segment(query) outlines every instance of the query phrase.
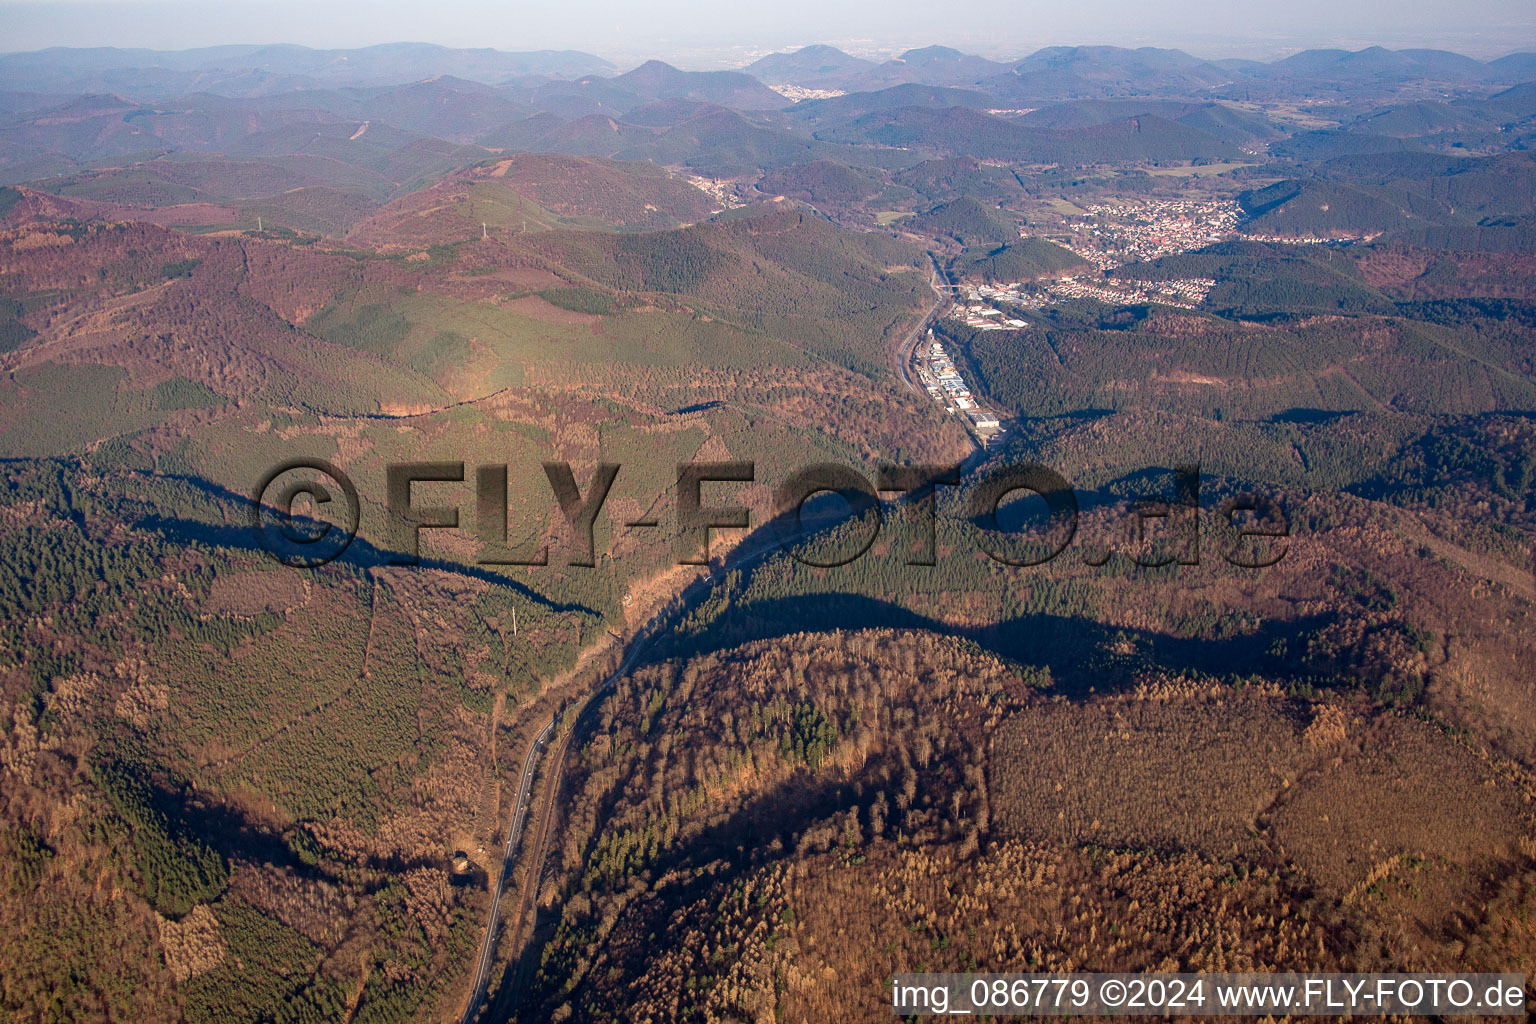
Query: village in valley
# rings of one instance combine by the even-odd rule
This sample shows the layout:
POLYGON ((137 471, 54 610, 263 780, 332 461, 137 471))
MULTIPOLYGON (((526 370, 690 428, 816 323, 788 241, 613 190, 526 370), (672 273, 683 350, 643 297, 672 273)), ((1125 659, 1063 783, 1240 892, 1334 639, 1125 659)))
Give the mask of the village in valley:
POLYGON ((1064 245, 1101 271, 1107 271, 1128 263, 1140 262, 1203 248, 1235 236, 1242 210, 1233 198, 1203 200, 1141 199, 1089 205, 1083 208, 1089 216, 1079 238, 1064 245))
POLYGON ((966 424, 985 447, 1004 432, 995 413, 979 405, 949 354, 930 328, 925 338, 920 340, 915 350, 917 378, 931 397, 942 404, 948 412, 962 416, 966 424))
MULTIPOLYGON (((952 286, 955 300, 947 316, 976 331, 1027 331, 1031 323, 1017 314, 1073 300, 1088 299, 1115 306, 1153 303, 1182 309, 1197 309, 1217 282, 1205 277, 1142 280, 1108 277, 1105 273, 1124 265, 1195 250, 1235 237, 1242 211, 1232 199, 1190 200, 1140 200, 1095 204, 1083 207, 1077 230, 1050 239, 1084 260, 1086 265, 1076 272, 1010 283, 963 282, 952 286)), ((915 375, 930 396, 952 414, 960 416, 984 447, 1005 432, 996 414, 979 404, 950 354, 931 329, 913 350, 915 375)))

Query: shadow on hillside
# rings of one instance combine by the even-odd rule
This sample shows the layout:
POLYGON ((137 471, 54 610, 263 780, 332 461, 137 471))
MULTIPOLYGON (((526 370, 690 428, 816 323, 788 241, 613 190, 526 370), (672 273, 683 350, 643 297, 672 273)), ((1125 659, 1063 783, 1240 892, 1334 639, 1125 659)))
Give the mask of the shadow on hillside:
MULTIPOLYGON (((157 531, 169 541, 184 543, 192 542, 242 551, 270 554, 247 525, 234 526, 173 517, 148 517, 136 523, 138 527, 157 531)), ((580 612, 595 615, 601 614, 585 604, 555 602, 513 578, 471 564, 421 557, 410 565, 455 573, 508 588, 538 606, 551 612, 580 612)), ((362 570, 401 564, 402 553, 381 548, 358 534, 335 563, 362 570)), ((248 514, 252 499, 203 478, 182 474, 168 474, 166 478, 201 491, 221 506, 228 515, 231 505, 242 517, 248 514)), ((300 525, 321 525, 318 521, 296 515, 294 521, 300 525)))
POLYGON ((1332 422, 1355 414, 1359 410, 1329 410, 1312 408, 1296 407, 1276 413, 1270 417, 1269 422, 1279 424, 1291 424, 1312 425, 1332 422))
MULTIPOLYGON (((190 790, 177 790, 146 780, 154 804, 178 831, 194 836, 228 860, 269 864, 286 869, 301 877, 314 879, 331 877, 333 872, 301 858, 285 836, 254 820, 235 805, 212 802, 190 790)), ((370 856, 359 862, 357 866, 392 875, 422 868, 443 868, 442 861, 418 857, 370 856)))
POLYGON ((1225 676, 1259 674, 1286 676, 1298 674, 1297 668, 1274 650, 1298 650, 1295 638, 1329 621, 1326 615, 1284 622, 1269 620, 1256 632, 1221 638, 1187 637, 1147 630, 1112 627, 1085 617, 1038 614, 1022 616, 987 627, 960 629, 889 602, 850 594, 819 594, 752 603, 747 609, 729 608, 700 632, 683 637, 648 660, 687 656, 800 633, 840 629, 916 629, 965 638, 1009 662, 1050 669, 1054 692, 1077 698, 1124 689, 1143 671, 1152 667, 1225 676))
MULTIPOLYGON (((150 517, 137 522, 135 526, 157 532, 168 541, 185 545, 191 543, 246 552, 267 553, 248 526, 231 526, 178 518, 150 517)), ((473 565, 421 556, 411 567, 442 570, 508 588, 533 604, 553 613, 577 612, 600 616, 597 610, 578 602, 565 603, 553 601, 517 580, 473 565)), ((361 536, 356 536, 336 563, 361 570, 400 565, 400 554, 376 546, 361 536)))

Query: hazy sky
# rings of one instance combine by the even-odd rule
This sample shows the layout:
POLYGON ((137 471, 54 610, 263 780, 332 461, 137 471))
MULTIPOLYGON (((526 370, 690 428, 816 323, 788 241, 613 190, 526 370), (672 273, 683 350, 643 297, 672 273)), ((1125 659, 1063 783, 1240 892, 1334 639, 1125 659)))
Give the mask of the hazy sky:
POLYGON ((1275 56, 1311 45, 1434 46, 1486 57, 1536 47, 1536 4, 1529 0, 1284 0, 1264 3, 1224 0, 786 0, 744 4, 736 0, 549 0, 535 3, 486 0, 283 0, 204 0, 143 3, 138 0, 0 0, 0 49, 11 51, 56 46, 137 46, 167 49, 235 42, 292 42, 321 47, 343 47, 404 40, 505 49, 567 48, 588 50, 621 62, 652 55, 684 60, 692 66, 723 66, 761 53, 811 42, 826 42, 871 54, 938 42, 994 56, 1021 56, 1042 46, 1063 43, 1181 46, 1203 56, 1275 56))

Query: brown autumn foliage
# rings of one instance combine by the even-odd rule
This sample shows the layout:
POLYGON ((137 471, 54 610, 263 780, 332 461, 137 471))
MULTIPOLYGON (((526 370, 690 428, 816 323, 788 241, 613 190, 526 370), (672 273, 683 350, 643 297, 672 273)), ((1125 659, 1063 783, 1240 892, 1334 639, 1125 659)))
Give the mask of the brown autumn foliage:
POLYGON ((1155 672, 1120 694, 1069 701, 973 647, 928 633, 877 631, 804 634, 636 670, 601 704, 567 781, 570 815, 550 859, 541 970, 524 1011, 558 1020, 605 1020, 620 1008, 629 1020, 867 1020, 889 1011, 887 981, 897 970, 1506 970, 1536 958, 1536 930, 1508 916, 1534 897, 1529 772, 1421 719, 1354 698, 1300 699, 1263 683, 1240 688, 1155 672))
MULTIPOLYGON (((1308 623, 1287 656, 1335 688, 1305 689, 1150 666, 1104 641, 1100 688, 1055 697, 1049 672, 1010 665, 968 642, 909 631, 811 632, 646 667, 625 678, 585 728, 566 787, 564 825, 544 872, 543 968, 528 998, 533 1019, 865 1020, 886 1015, 882 985, 894 969, 1530 968, 1533 881, 1530 524, 1523 495, 1468 486, 1460 496, 1387 506, 1353 494, 1296 494, 1296 549, 1275 571, 1138 580, 1077 565, 1065 580, 976 587, 960 572, 911 601, 942 624, 986 628, 1032 605, 1158 636, 1247 638, 1267 623, 1308 623)), ((427 446, 556 455, 589 464, 612 452, 761 460, 763 477, 806 454, 955 461, 970 449, 955 421, 880 377, 886 348, 929 300, 914 247, 849 238, 799 211, 655 238, 562 230, 478 239, 477 201, 638 223, 689 219, 703 200, 664 174, 641 183, 676 202, 654 211, 607 161, 518 157, 456 177, 392 206, 354 232, 388 253, 312 238, 188 235, 113 219, 121 208, 25 193, 0 232, 0 287, 30 331, 3 360, 15 389, 0 426, 53 437, 61 393, 89 411, 149 385, 195 381, 213 394, 157 418, 88 420, 63 469, 78 507, 5 506, 0 524, 48 552, 77 524, 93 550, 142 551, 155 534, 101 511, 126 484, 202 475, 229 484, 281 446, 376 462, 427 446), (106 479, 81 454, 143 428, 126 446, 149 467, 106 479), (616 315, 567 311, 532 293, 558 287, 609 299, 616 315), (486 343, 496 313, 520 314, 510 356, 486 343), (54 364, 127 373, 48 379, 54 364), (617 191, 582 192, 594 175, 617 191)), ((520 658, 581 645, 584 618, 525 619, 510 644, 506 607, 478 619, 486 581, 432 568, 274 577, 239 556, 189 545, 100 606, 92 582, 14 620, 18 642, 0 667, 0 886, 0 978, 6 1010, 27 1018, 266 1020, 278 1004, 320 1019, 453 1017, 485 910, 484 876, 451 877, 450 850, 493 868, 522 749, 549 708, 532 700, 553 671, 520 658), (145 745, 166 774, 151 780, 178 857, 214 840, 228 875, 189 908, 156 908, 151 856, 137 859, 132 840, 157 832, 152 814, 130 824, 94 769, 145 745)), ((1341 464, 1397 458, 1381 419, 1350 419, 1326 451, 1191 412, 1190 395, 1274 390, 1251 366, 1195 373, 1187 360, 1283 333, 1275 324, 1215 327, 1200 315, 1154 313, 1137 336, 1150 345, 1104 387, 1169 405, 1069 424, 1041 450, 1045 460, 1112 482, 1137 442, 1161 465, 1168 439, 1206 434, 1226 470, 1283 467, 1286 484, 1345 488, 1341 464)), ((1383 255, 1364 272, 1399 296, 1528 295, 1528 260, 1463 254, 1434 260, 1383 255)), ((1392 362, 1419 345, 1405 323, 1376 320, 1348 339, 1346 367, 1392 362)), ((1509 415, 1482 423, 1472 447, 1518 454, 1531 432, 1509 415)), ((1050 352, 1088 377, 1107 338, 1079 336, 1050 352)), ((1318 343, 1358 322, 1332 315, 1297 322, 1318 343)), ((1472 409, 1524 408, 1480 394, 1478 376, 1456 395, 1472 409)), ((661 486, 614 499, 625 520, 649 509, 661 486)), ((629 535, 613 550, 643 556, 647 541, 629 535)), ((1530 366, 1516 345, 1502 374, 1530 366)), ((196 525, 236 521, 225 507, 196 525)))

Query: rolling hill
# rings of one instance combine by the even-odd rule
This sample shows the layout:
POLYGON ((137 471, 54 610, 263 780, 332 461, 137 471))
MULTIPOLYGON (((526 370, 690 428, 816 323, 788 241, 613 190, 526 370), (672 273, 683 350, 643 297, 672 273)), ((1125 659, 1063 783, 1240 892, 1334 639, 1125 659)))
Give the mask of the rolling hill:
POLYGON ((1250 218, 1246 230, 1284 234, 1374 234, 1384 232, 1417 232, 1432 226, 1447 228, 1497 227, 1504 219, 1513 223, 1536 214, 1532 188, 1536 186, 1536 159, 1526 152, 1479 158, 1412 152, 1367 154, 1333 159, 1319 166, 1316 178, 1286 180, 1239 197, 1250 218))
POLYGON ((823 45, 811 45, 792 52, 776 53, 760 58, 741 70, 769 85, 791 85, 816 89, 836 89, 874 68, 874 63, 848 54, 834 47, 823 45))
POLYGON ((48 110, 36 111, 0 124, 0 142, 9 152, 9 166, 0 166, 0 178, 24 181, 34 161, 48 156, 67 163, 70 172, 110 157, 119 166, 172 153, 216 154, 234 161, 280 157, 290 165, 286 173, 303 175, 308 182, 383 196, 484 156, 484 152, 425 134, 317 109, 298 107, 267 109, 206 97, 163 108, 132 103, 115 96, 90 96, 48 110))
POLYGON ((1419 102, 1384 107, 1370 112, 1345 124, 1344 130, 1374 135, 1409 138, 1449 132, 1468 132, 1487 131, 1497 126, 1478 111, 1441 102, 1419 102))
POLYGON ((1340 83, 1396 81, 1419 79, 1434 81, 1497 81, 1501 70, 1508 65, 1480 62, 1462 55, 1442 50, 1422 49, 1390 50, 1380 46, 1372 46, 1356 51, 1333 49, 1307 50, 1279 60, 1253 73, 1255 78, 1275 77, 1340 83))
POLYGON ((1089 266, 1085 260, 1061 246, 1042 238, 1027 237, 989 251, 980 251, 970 256, 962 271, 967 278, 978 278, 989 283, 1025 281, 1085 269, 1089 266))
POLYGON ((1170 160, 1212 159, 1236 156, 1237 148, 1201 130, 1155 116, 1135 117, 1072 131, 1024 126, 968 107, 932 108, 907 107, 867 114, 839 126, 817 132, 817 138, 844 142, 865 141, 950 155, 962 155, 1032 164, 1080 164, 1170 160))
POLYGON ((922 161, 895 173, 892 180, 935 202, 968 196, 984 201, 1001 202, 1019 197, 1024 191, 1017 178, 1005 168, 983 163, 967 156, 922 161))
POLYGON ((742 110, 776 110, 788 105, 788 101, 752 76, 739 72, 685 72, 658 60, 651 60, 633 70, 608 80, 608 86, 629 92, 644 102, 677 98, 699 100, 742 110))
POLYGON ((1405 229, 1413 223, 1414 216, 1385 196, 1336 182, 1314 181, 1286 181, 1240 194, 1239 201, 1247 218, 1242 229, 1253 234, 1288 236, 1357 237, 1405 229))
POLYGON ((1045 47, 1013 65, 1004 72, 976 82, 977 86, 1013 104, 1023 104, 1033 100, 1101 97, 1150 96, 1200 97, 1208 95, 1211 89, 1233 80, 1231 72, 1180 51, 1146 47, 1134 49, 1106 46, 1045 47))
POLYGON ((756 184, 759 190, 771 196, 781 195, 815 204, 838 204, 857 203, 879 193, 884 187, 884 183, 843 164, 824 159, 789 166, 770 171, 756 184))
POLYGON ((349 232, 350 239, 375 246, 420 246, 480 238, 483 223, 500 234, 561 227, 612 227, 629 230, 656 230, 704 219, 717 209, 710 197, 650 163, 618 163, 603 158, 524 153, 451 174, 431 186, 388 204, 349 232))
POLYGON ((1285 136, 1285 131, 1263 115, 1239 110, 1225 104, 1116 99, 1112 100, 1086 100, 1052 104, 1034 110, 1015 119, 1018 124, 1063 130, 1087 128, 1140 115, 1155 116, 1196 129, 1229 143, 1245 146, 1256 145, 1285 136))
POLYGON ((970 87, 983 80, 1006 70, 1007 65, 944 46, 929 46, 909 50, 864 72, 847 87, 865 91, 872 91, 898 84, 913 84, 970 87))
POLYGON ((878 234, 844 231, 814 212, 774 207, 756 214, 662 233, 632 235, 554 232, 526 236, 527 247, 603 286, 624 291, 662 292, 795 339, 815 351, 863 373, 885 374, 885 335, 919 308, 927 289, 917 268, 922 255, 916 246, 878 234), (815 322, 812 311, 824 311, 843 326, 835 331, 815 322), (792 308, 784 300, 797 295, 792 308))
POLYGON ((598 156, 631 161, 648 160, 667 165, 685 165, 705 174, 728 178, 824 156, 831 157, 840 149, 777 127, 762 124, 737 111, 701 101, 663 100, 638 107, 640 120, 655 123, 638 124, 604 115, 592 115, 570 120, 545 112, 481 136, 482 145, 542 152, 598 156))
POLYGON ((974 198, 966 196, 920 213, 902 224, 903 231, 924 236, 950 239, 965 246, 1013 243, 1020 233, 1010 214, 984 206, 974 198))

